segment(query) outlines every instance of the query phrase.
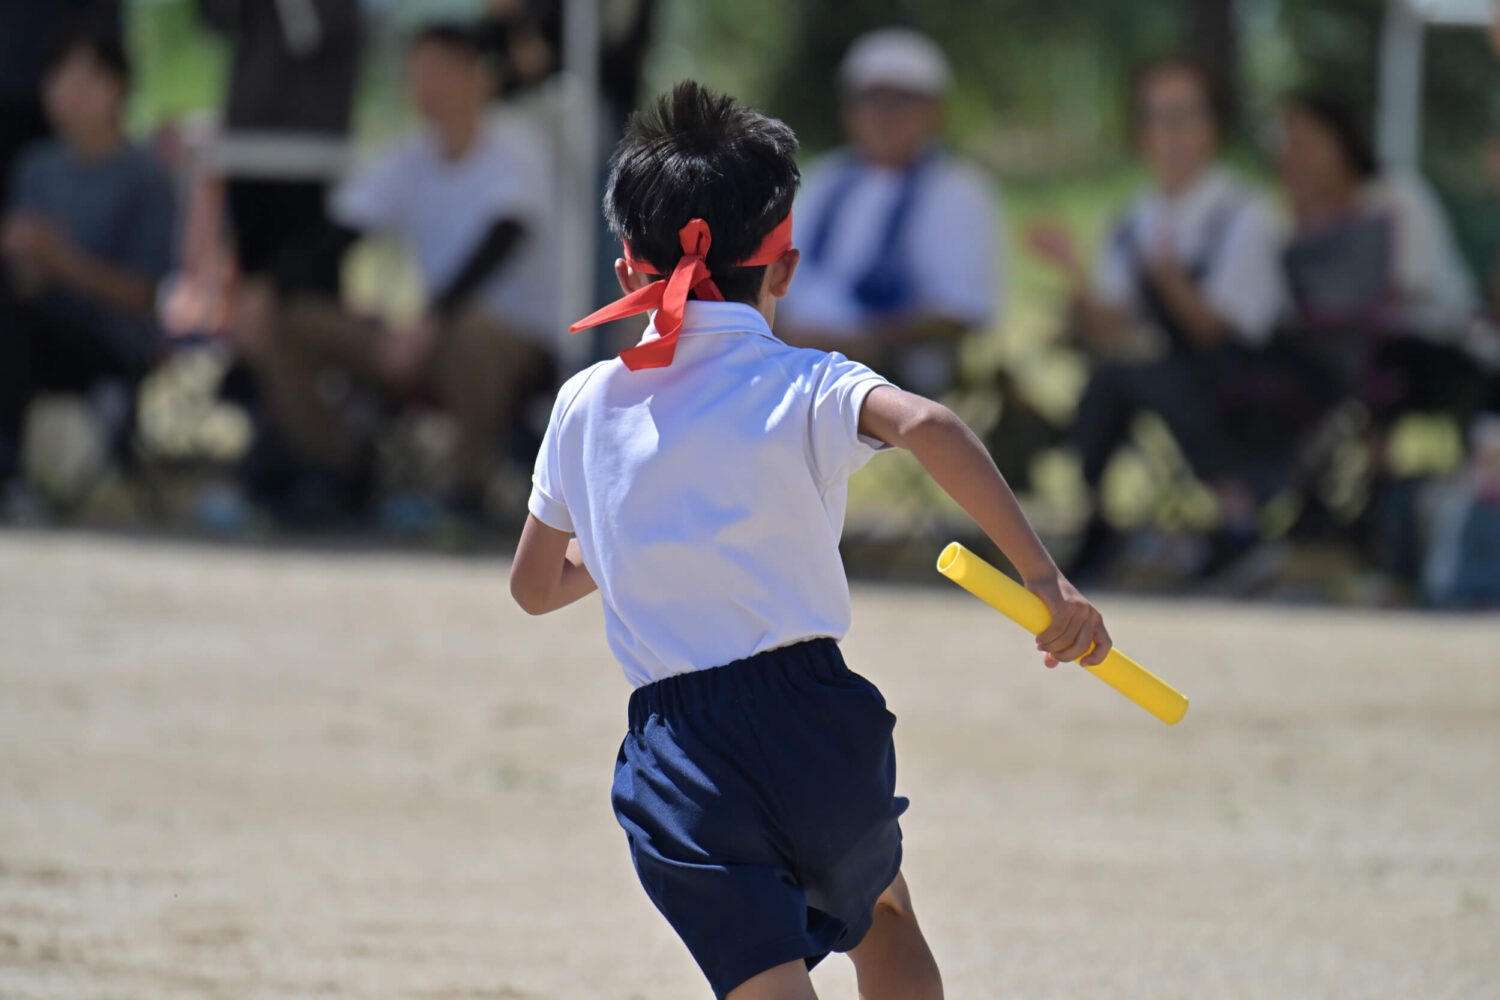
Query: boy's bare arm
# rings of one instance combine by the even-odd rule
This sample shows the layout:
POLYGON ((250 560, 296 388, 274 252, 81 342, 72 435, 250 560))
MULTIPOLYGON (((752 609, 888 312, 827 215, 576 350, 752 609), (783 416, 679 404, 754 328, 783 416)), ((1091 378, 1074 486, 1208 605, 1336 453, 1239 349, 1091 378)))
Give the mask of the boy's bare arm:
POLYGON ((1100 663, 1112 645, 1099 612, 1064 578, 1031 527, 1004 478, 977 437, 952 411, 940 404, 892 386, 879 386, 867 395, 860 416, 860 433, 911 452, 938 484, 973 518, 1021 573, 1025 586, 1044 601, 1052 615, 1052 625, 1037 637, 1037 648, 1046 654, 1047 665, 1077 660, 1088 667, 1100 663))
POLYGON ((577 601, 597 589, 597 585, 584 565, 577 540, 567 533, 548 526, 532 515, 528 515, 512 566, 510 584, 512 596, 523 610, 532 615, 545 614, 577 601))

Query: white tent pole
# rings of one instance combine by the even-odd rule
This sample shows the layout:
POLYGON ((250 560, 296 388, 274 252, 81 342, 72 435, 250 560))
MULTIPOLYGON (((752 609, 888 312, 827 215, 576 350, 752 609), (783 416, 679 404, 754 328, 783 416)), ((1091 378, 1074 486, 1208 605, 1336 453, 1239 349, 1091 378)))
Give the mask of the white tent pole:
POLYGON ((1378 91, 1377 145, 1383 165, 1400 170, 1410 170, 1418 167, 1420 158, 1423 57, 1425 24, 1409 0, 1388 0, 1381 40, 1378 91))
MULTIPOLYGON (((601 34, 599 0, 565 0, 563 7, 563 71, 565 115, 563 125, 563 176, 560 188, 560 205, 563 299, 568 323, 592 311, 597 251, 598 178, 600 125, 599 67, 601 34)), ((568 368, 577 368, 588 359, 590 339, 584 335, 569 336, 565 328, 558 331, 563 340, 560 354, 568 368)))

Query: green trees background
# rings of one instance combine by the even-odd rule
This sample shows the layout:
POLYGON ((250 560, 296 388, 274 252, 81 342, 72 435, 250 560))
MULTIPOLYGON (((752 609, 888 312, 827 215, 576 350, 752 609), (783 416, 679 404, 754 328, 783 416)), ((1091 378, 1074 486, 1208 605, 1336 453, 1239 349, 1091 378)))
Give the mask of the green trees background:
MULTIPOLYGON (((832 86, 839 58, 852 37, 875 26, 904 23, 932 34, 948 49, 960 80, 950 116, 954 140, 1007 175, 1024 178, 1105 167, 1123 158, 1123 91, 1130 67, 1149 55, 1181 49, 1198 52, 1226 69, 1241 112, 1239 139, 1250 153, 1265 148, 1275 98, 1291 86, 1310 85, 1336 89, 1372 112, 1383 0, 916 0, 659 0, 657 41, 646 67, 649 84, 660 88, 684 76, 697 76, 769 108, 792 123, 812 151, 831 145, 838 134, 832 86)), ((1425 97, 1427 165, 1445 186, 1470 184, 1475 146, 1492 131, 1500 131, 1500 67, 1482 32, 1466 28, 1429 31, 1425 97)), ((136 114, 141 125, 218 101, 223 47, 197 29, 191 0, 137 0, 130 13, 146 86, 136 114)), ((392 117, 397 35, 426 17, 477 13, 483 0, 384 0, 370 6, 383 12, 367 77, 366 115, 378 122, 392 117)))

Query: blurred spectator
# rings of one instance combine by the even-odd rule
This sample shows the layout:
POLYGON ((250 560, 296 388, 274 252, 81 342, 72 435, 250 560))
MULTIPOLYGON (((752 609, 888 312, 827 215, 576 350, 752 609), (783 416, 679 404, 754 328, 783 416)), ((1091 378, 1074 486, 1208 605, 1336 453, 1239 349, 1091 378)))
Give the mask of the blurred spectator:
POLYGON ((49 129, 42 99, 42 81, 48 56, 69 30, 84 29, 120 44, 122 36, 122 12, 119 0, 5 0, 0 3, 0 205, 5 203, 6 189, 17 155, 27 146, 48 136, 49 129))
MULTIPOLYGON (((486 46, 498 56, 501 92, 509 96, 518 93, 547 80, 560 69, 563 55, 564 0, 487 0, 480 34, 486 46)), ((610 122, 622 122, 636 107, 656 0, 602 0, 600 7, 600 94, 606 104, 605 115, 610 122)))
POLYGON ((978 169, 951 157, 937 145, 952 75, 944 54, 931 39, 907 29, 882 29, 855 41, 840 69, 845 128, 852 145, 814 166, 796 208, 796 239, 803 256, 797 280, 779 309, 779 329, 789 342, 839 351, 870 363, 911 390, 937 396, 951 388, 957 377, 957 347, 964 334, 995 321, 1004 276, 997 242, 996 194, 978 169))
MULTIPOLYGON (((530 114, 551 139, 557 159, 558 176, 567 176, 575 140, 569 129, 572 98, 555 85, 564 60, 565 0, 486 0, 481 38, 497 62, 502 97, 512 109, 530 114)), ((598 0, 597 7, 600 35, 598 94, 597 191, 586 210, 596 230, 592 294, 598 304, 611 300, 619 293, 613 265, 619 249, 601 213, 593 210, 608 177, 608 159, 638 101, 645 58, 650 46, 656 0, 598 0)), ((592 340, 592 354, 602 358, 635 342, 640 336, 639 323, 627 320, 600 326, 584 334, 592 340)))
POLYGON ((1099 488, 1111 457, 1129 438, 1134 415, 1153 411, 1166 422, 1196 474, 1218 490, 1222 524, 1205 571, 1218 570, 1255 545, 1259 534, 1255 499, 1217 411, 1218 393, 1244 371, 1247 358, 1267 344, 1284 301, 1275 215, 1271 207, 1219 164, 1225 118, 1223 90, 1212 71, 1190 59, 1170 58, 1150 63, 1137 74, 1131 90, 1131 115, 1136 145, 1152 175, 1151 185, 1128 207, 1110 232, 1091 278, 1069 235, 1055 226, 1039 227, 1027 236, 1031 249, 1056 266, 1068 279, 1086 348, 1098 361, 1077 410, 1075 438, 1094 508, 1071 568, 1077 576, 1102 571, 1116 549, 1113 531, 1098 508, 1099 488))
POLYGON ((340 473, 354 471, 361 443, 339 417, 339 401, 325 373, 340 369, 358 383, 400 393, 418 389, 433 393, 458 421, 459 439, 450 501, 463 514, 479 514, 498 451, 519 422, 525 402, 553 379, 552 341, 559 327, 558 265, 550 231, 553 199, 545 140, 521 120, 485 114, 496 82, 475 34, 462 26, 436 25, 420 31, 409 48, 410 94, 425 125, 421 133, 394 143, 341 186, 332 200, 333 227, 315 252, 338 257, 364 233, 392 233, 410 244, 429 292, 428 310, 413 324, 391 330, 352 316, 331 300, 302 294, 278 299, 268 284, 250 282, 241 297, 242 338, 259 345, 257 364, 272 412, 292 442, 308 458, 340 473))
POLYGON ((117 40, 87 32, 67 38, 44 75, 44 101, 48 118, 58 137, 27 148, 14 169, 0 247, 5 269, 0 295, 0 480, 16 472, 19 434, 27 406, 37 393, 48 390, 88 390, 101 380, 118 379, 133 384, 145 373, 158 337, 152 316, 157 284, 171 264, 175 211, 170 183, 151 155, 128 142, 121 125, 130 85, 130 65, 117 40))
POLYGON ((297 286, 332 296, 339 291, 338 261, 326 258, 309 266, 298 251, 323 226, 329 185, 346 170, 350 121, 362 39, 359 0, 197 0, 206 23, 230 39, 233 57, 222 135, 217 145, 215 165, 227 180, 226 201, 240 268, 249 277, 273 275, 283 292, 297 286))
POLYGON ((1365 403, 1380 428, 1411 409, 1453 413, 1464 426, 1483 403, 1484 379, 1475 363, 1460 346, 1460 337, 1480 307, 1471 280, 1440 206, 1419 177, 1383 175, 1350 106, 1333 96, 1302 92, 1283 101, 1278 169, 1292 210, 1293 230, 1283 255, 1292 301, 1291 324, 1299 349, 1326 369, 1343 389, 1365 403))
MULTIPOLYGON (((340 293, 341 271, 338 254, 320 252, 328 236, 327 203, 331 187, 348 169, 352 109, 364 38, 360 0, 196 0, 202 19, 230 42, 232 54, 226 107, 210 165, 213 172, 189 202, 189 238, 185 251, 183 287, 204 303, 213 303, 235 274, 273 286, 283 295, 302 291, 332 298, 340 293), (221 261, 220 218, 229 222, 232 264, 221 261), (200 224, 212 231, 204 246, 194 242, 200 224)), ((257 434, 240 470, 252 496, 316 494, 320 470, 307 470, 265 418, 265 404, 250 361, 244 355, 235 358, 220 385, 220 394, 245 408, 257 420, 257 434)))

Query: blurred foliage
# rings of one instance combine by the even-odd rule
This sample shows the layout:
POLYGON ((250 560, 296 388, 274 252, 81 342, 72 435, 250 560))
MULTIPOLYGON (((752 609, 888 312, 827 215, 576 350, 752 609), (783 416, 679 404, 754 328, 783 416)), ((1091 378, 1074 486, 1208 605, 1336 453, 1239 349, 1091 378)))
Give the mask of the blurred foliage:
MULTIPOLYGON (((1482 181, 1475 157, 1479 143, 1500 125, 1500 63, 1482 31, 1459 27, 1430 28, 1426 34, 1423 104, 1424 165, 1438 187, 1458 196, 1473 196, 1482 181)), ((1373 0, 1282 0, 1274 27, 1290 53, 1280 77, 1255 82, 1282 91, 1293 86, 1308 86, 1331 91, 1357 104, 1368 122, 1374 117, 1383 3, 1373 0)))
MULTIPOLYGON (((883 25, 904 24, 934 35, 950 54, 958 81, 950 112, 950 134, 958 145, 1009 177, 1054 177, 1059 171, 1088 172, 1117 165, 1125 158, 1124 93, 1131 67, 1151 55, 1182 49, 1216 52, 1226 44, 1238 51, 1216 61, 1235 68, 1237 103, 1244 113, 1240 137, 1251 154, 1265 151, 1277 96, 1294 86, 1315 86, 1344 94, 1372 117, 1384 0, 1166 0, 1141 5, 1099 0, 760 0, 661 0, 656 45, 647 62, 648 92, 690 75, 762 105, 794 125, 810 153, 831 147, 839 140, 835 79, 842 53, 859 33, 883 25), (1222 22, 1234 30, 1228 43, 1212 27, 1222 22)), ((1449 27, 1428 32, 1425 97, 1427 163, 1442 187, 1461 191, 1478 183, 1473 158, 1476 143, 1500 122, 1500 66, 1481 32, 1449 27)), ((225 44, 200 28, 190 0, 137 0, 129 18, 143 86, 132 117, 138 127, 218 104, 223 92, 225 44)), ((395 78, 401 34, 425 19, 477 12, 481 0, 366 0, 384 26, 373 33, 360 123, 384 131, 400 110, 395 78)))

